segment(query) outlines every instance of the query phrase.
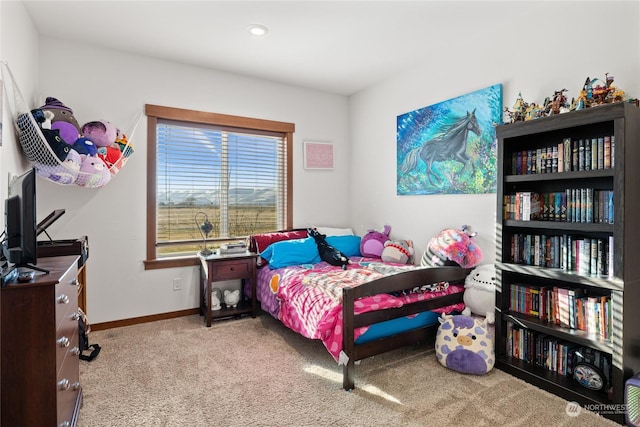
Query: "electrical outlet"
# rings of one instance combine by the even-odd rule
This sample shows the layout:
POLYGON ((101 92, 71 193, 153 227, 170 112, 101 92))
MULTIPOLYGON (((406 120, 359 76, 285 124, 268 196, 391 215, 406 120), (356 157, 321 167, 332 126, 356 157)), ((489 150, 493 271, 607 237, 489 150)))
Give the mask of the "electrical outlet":
POLYGON ((180 278, 174 278, 173 281, 173 290, 176 291, 182 290, 182 279, 180 278))

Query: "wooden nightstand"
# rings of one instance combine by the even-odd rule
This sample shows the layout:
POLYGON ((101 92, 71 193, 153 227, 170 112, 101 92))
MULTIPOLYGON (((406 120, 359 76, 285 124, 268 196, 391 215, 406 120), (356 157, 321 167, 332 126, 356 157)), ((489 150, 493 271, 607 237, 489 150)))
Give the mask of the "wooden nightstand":
POLYGON ((211 326, 212 319, 237 316, 250 313, 255 319, 257 312, 256 281, 256 271, 257 253, 244 253, 235 255, 213 255, 206 257, 200 256, 201 265, 200 274, 200 314, 204 316, 207 327, 211 326), (242 279, 241 298, 236 308, 227 307, 221 301, 222 309, 211 311, 211 291, 214 282, 242 279), (251 297, 249 301, 244 294, 244 283, 248 278, 251 282, 251 297))

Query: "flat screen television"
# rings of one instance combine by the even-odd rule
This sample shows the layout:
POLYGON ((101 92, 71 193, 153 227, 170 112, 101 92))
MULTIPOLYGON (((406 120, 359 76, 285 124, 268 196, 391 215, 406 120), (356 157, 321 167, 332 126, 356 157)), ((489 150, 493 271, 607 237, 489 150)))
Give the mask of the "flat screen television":
POLYGON ((49 272, 34 266, 37 262, 37 238, 36 183, 36 170, 32 168, 12 181, 9 186, 9 192, 8 197, 5 201, 5 239, 2 246, 3 254, 6 260, 15 267, 21 267, 40 271, 49 272))

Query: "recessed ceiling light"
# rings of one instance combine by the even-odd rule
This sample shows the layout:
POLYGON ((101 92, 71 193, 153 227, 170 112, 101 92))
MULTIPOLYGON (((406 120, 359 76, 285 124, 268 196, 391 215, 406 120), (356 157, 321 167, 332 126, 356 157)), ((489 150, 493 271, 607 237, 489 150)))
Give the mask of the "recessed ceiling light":
POLYGON ((257 36, 263 36, 267 34, 268 30, 268 28, 262 25, 258 24, 253 24, 248 27, 248 30, 252 35, 257 36))

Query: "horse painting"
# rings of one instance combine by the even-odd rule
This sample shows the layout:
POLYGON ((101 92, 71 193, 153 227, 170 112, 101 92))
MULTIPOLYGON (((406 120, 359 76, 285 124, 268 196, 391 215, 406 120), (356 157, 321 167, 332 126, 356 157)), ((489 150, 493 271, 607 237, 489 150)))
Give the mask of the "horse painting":
POLYGON ((399 168, 400 173, 407 174, 416 168, 421 160, 426 164, 426 176, 431 186, 439 186, 443 180, 433 170, 434 163, 452 160, 462 163, 462 168, 456 173, 460 175, 467 167, 471 167, 471 174, 475 175, 475 166, 467 154, 467 143, 471 132, 480 137, 482 132, 477 120, 474 110, 454 119, 448 124, 443 126, 433 138, 426 140, 408 152, 399 168))

